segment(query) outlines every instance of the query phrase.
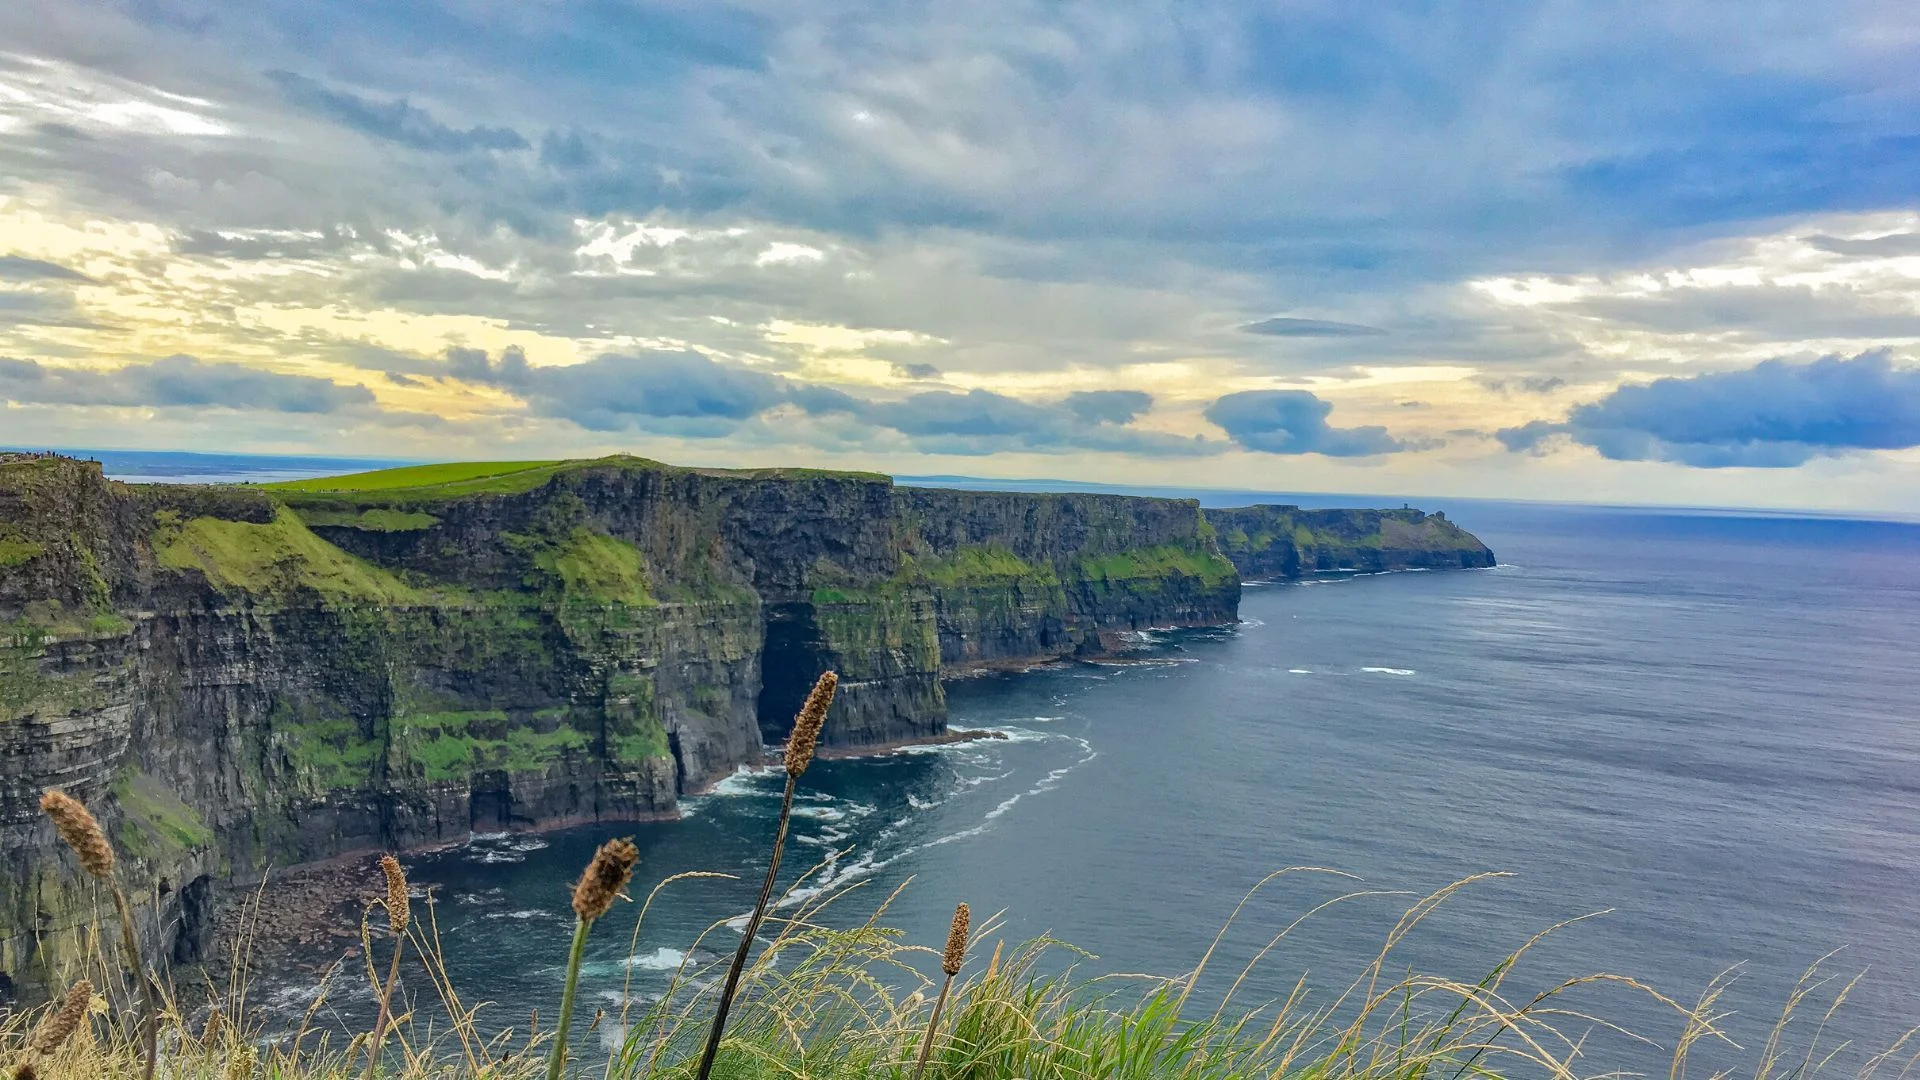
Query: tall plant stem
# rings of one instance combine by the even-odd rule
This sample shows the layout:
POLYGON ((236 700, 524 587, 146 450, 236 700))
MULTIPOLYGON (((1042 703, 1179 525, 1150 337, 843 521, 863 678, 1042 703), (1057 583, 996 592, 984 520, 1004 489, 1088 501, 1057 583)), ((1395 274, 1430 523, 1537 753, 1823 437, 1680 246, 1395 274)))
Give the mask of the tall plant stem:
POLYGON ((143 1077, 147 1080, 154 1080, 157 1060, 156 1006, 153 983, 146 968, 138 942, 133 913, 124 891, 117 882, 112 882, 111 889, 122 932, 122 947, 126 954, 126 962, 134 979, 138 981, 140 996, 140 1034, 143 1059, 143 1077))
POLYGON ((795 789, 796 776, 789 770, 784 792, 777 832, 767 873, 756 904, 733 960, 719 1000, 715 1016, 697 1074, 698 1080, 708 1080, 722 1039, 731 1004, 773 891, 788 829, 795 789))
POLYGON ((953 979, 953 975, 946 975, 936 1000, 914 1072, 914 1080, 919 1080, 927 1065, 944 1005, 948 998, 953 979))
POLYGON ((593 919, 577 918, 568 961, 559 1015, 546 1073, 547 1080, 560 1080, 564 1067, 568 1034, 575 1002, 578 975, 593 919))
POLYGON ((366 1080, 373 1080, 381 1044, 391 1015, 391 1003, 396 984, 404 942, 404 937, 397 934, 386 980, 380 996, 380 1006, 369 1049, 369 1055, 365 1076, 366 1080))

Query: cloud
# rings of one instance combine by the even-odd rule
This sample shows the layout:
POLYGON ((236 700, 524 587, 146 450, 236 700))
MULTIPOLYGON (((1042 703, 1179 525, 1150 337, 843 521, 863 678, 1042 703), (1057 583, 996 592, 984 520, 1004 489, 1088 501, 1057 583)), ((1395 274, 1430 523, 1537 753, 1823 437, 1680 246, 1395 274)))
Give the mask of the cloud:
POLYGON ((269 72, 291 102, 325 116, 349 128, 419 150, 436 153, 454 154, 480 150, 528 150, 528 140, 508 127, 476 126, 462 130, 449 126, 403 98, 388 102, 379 102, 347 92, 329 89, 312 79, 287 71, 269 72))
POLYGON ((0 358, 0 399, 22 404, 183 407, 214 407, 308 414, 330 413, 374 405, 374 395, 362 385, 341 385, 322 378, 274 373, 230 363, 205 363, 191 356, 176 355, 148 364, 134 364, 106 370, 53 367, 30 360, 0 358))
POLYGON ((455 346, 448 349, 446 353, 448 371, 453 377, 469 381, 518 388, 529 384, 531 372, 523 349, 518 346, 506 346, 497 361, 491 361, 487 352, 481 349, 455 346))
POLYGON ((370 245, 349 228, 332 226, 323 229, 301 230, 239 230, 219 231, 204 229, 189 230, 175 240, 173 250, 180 254, 244 261, 289 260, 308 260, 339 256, 370 245))
POLYGON ((867 406, 863 414, 905 434, 928 436, 1030 436, 1046 431, 1056 418, 1056 413, 1002 394, 976 389, 967 392, 929 391, 912 395, 899 402, 867 406))
POLYGON ((1062 402, 1066 409, 1082 420, 1091 423, 1126 424, 1152 408, 1153 395, 1140 391, 1120 390, 1074 392, 1062 402))
POLYGON ((1247 449, 1276 454, 1297 454, 1316 453, 1331 457, 1350 457, 1383 454, 1409 449, 1408 445, 1389 436, 1384 427, 1335 428, 1326 423, 1333 406, 1310 392, 1294 390, 1269 390, 1232 393, 1219 398, 1205 409, 1206 418, 1224 430, 1232 441, 1247 449))
POLYGON ((1334 338, 1386 335, 1386 330, 1366 325, 1326 320, 1285 317, 1275 317, 1241 326, 1242 331, 1265 336, 1300 338, 1334 338))
POLYGON ((930 363, 905 363, 896 361, 891 364, 891 369, 894 375, 900 378, 919 381, 936 379, 940 377, 941 371, 939 367, 930 363))
POLYGON ((27 290, 15 291, 0 290, 0 328, 19 326, 51 326, 90 329, 98 329, 103 325, 82 313, 69 294, 27 290))
POLYGON ((1030 402, 980 388, 963 393, 941 390, 916 393, 899 400, 859 402, 852 413, 857 420, 909 435, 917 448, 927 452, 976 455, 1013 450, 1093 450, 1163 456, 1218 453, 1225 445, 1202 438, 1188 438, 1130 427, 1128 422, 1151 405, 1151 395, 1135 391, 1077 392, 1057 401, 1030 402))
POLYGON ((1596 402, 1577 406, 1564 423, 1537 421, 1495 433, 1508 450, 1538 453, 1553 437, 1564 436, 1613 460, 1670 461, 1701 468, 1744 467, 1787 468, 1823 456, 1920 446, 1920 368, 1894 365, 1887 350, 1878 350, 1847 358, 1829 356, 1803 365, 1773 359, 1744 370, 1665 378, 1643 385, 1623 386, 1596 402))
POLYGON ((608 354, 574 365, 532 367, 518 347, 508 347, 492 362, 481 349, 455 348, 448 351, 449 372, 455 377, 505 387, 525 399, 536 414, 569 420, 591 431, 613 431, 640 428, 699 437, 717 437, 729 433, 740 423, 790 399, 788 384, 783 379, 730 364, 721 364, 699 353, 657 351, 634 354, 608 354))
POLYGON ((447 373, 459 379, 505 388, 526 401, 535 415, 565 419, 593 431, 639 430, 699 438, 723 437, 786 406, 795 414, 838 426, 822 433, 839 444, 860 443, 883 431, 905 436, 915 448, 941 453, 982 454, 1011 449, 1054 450, 1081 449, 1176 455, 1219 452, 1225 444, 1133 428, 1129 423, 1151 407, 1152 395, 1138 391, 1079 391, 1054 401, 1033 402, 986 390, 929 390, 894 398, 867 398, 714 359, 695 351, 607 354, 573 366, 532 366, 520 350, 509 346, 496 358, 479 349, 455 348, 447 351, 447 373))
POLYGON ((1560 376, 1483 376, 1474 381, 1494 392, 1505 394, 1520 393, 1539 395, 1547 394, 1566 386, 1566 379, 1560 376))
POLYGON ((19 256, 0 256, 0 280, 34 281, 39 280, 57 280, 90 283, 93 279, 69 268, 49 261, 19 256))
POLYGON ((1817 234, 1806 237, 1806 243, 1818 250, 1832 254, 1878 258, 1894 258, 1920 255, 1920 234, 1909 232, 1900 232, 1869 238, 1842 238, 1817 234))

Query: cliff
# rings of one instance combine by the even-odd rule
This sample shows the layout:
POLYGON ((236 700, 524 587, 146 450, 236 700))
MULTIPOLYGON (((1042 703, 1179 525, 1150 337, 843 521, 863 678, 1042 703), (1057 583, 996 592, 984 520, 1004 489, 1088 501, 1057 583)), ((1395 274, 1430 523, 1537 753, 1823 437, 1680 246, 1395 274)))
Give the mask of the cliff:
POLYGON ((1478 568, 1495 566, 1495 554, 1476 537, 1448 521, 1444 513, 1426 513, 1416 509, 1368 510, 1350 509, 1306 510, 1290 505, 1259 505, 1247 507, 1203 510, 1205 519, 1215 532, 1220 550, 1230 559, 1243 580, 1296 579, 1316 572, 1478 568))
POLYGON ((262 487, 130 486, 104 480, 97 464, 52 456, 0 455, 0 1002, 60 980, 104 904, 36 810, 41 790, 60 787, 94 807, 122 851, 128 884, 151 899, 147 938, 167 956, 191 962, 206 952, 213 890, 263 870, 360 851, 464 840, 473 832, 673 815, 679 797, 761 757, 763 744, 782 740, 813 678, 831 667, 843 680, 822 741, 851 750, 941 736, 947 724, 943 677, 1108 651, 1130 630, 1233 622, 1243 577, 1294 577, 1315 569, 1490 565, 1491 552, 1436 514, 1259 507, 1202 513, 1194 501, 1100 495, 973 492, 896 487, 887 476, 802 470, 700 471, 635 458, 430 466, 262 487))
POLYGON ((856 748, 937 736, 945 730, 944 675, 1102 651, 1130 629, 1232 622, 1240 582, 1193 502, 1108 496, 971 493, 896 488, 887 476, 793 470, 697 471, 636 459, 427 467, 263 488, 128 486, 104 480, 97 465, 58 457, 0 457, 0 1001, 60 977, 104 901, 69 861, 36 809, 40 790, 56 786, 88 802, 117 840, 134 891, 158 899, 146 936, 175 959, 197 960, 206 947, 211 890, 261 870, 358 851, 465 839, 472 831, 672 815, 677 797, 759 757, 764 742, 781 740, 807 687, 827 667, 843 676, 824 742, 856 748))

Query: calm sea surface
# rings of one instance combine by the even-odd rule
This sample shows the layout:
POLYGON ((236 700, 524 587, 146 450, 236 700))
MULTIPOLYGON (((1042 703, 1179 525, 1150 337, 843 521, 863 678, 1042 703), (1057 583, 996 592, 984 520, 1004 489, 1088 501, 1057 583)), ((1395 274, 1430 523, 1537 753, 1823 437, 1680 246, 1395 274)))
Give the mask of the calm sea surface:
MULTIPOLYGON (((1191 968, 1244 893, 1270 871, 1298 865, 1339 869, 1362 883, 1302 872, 1266 886, 1228 937, 1218 987, 1285 923, 1323 900, 1359 888, 1423 893, 1474 873, 1510 872, 1465 890, 1395 952, 1397 963, 1474 981, 1533 932, 1578 915, 1607 913, 1554 934, 1508 984, 1523 996, 1571 975, 1602 970, 1632 976, 1690 1002, 1719 972, 1745 965, 1722 1006, 1737 1011, 1727 1029, 1752 1051, 1803 969, 1835 949, 1835 974, 1868 973, 1831 1028, 1884 1047, 1920 1015, 1920 525, 1860 521, 1479 504, 1454 512, 1501 555, 1493 571, 1396 574, 1248 588, 1239 628, 1157 634, 1134 665, 1070 664, 952 684, 954 725, 999 729, 1008 739, 813 766, 787 866, 833 884, 867 883, 836 904, 852 920, 911 878, 888 921, 936 945, 955 900, 1004 915, 1001 936, 1013 942, 1048 932, 1094 953, 1089 970, 1174 974, 1191 968)), ((630 975, 636 996, 656 992, 700 931, 749 905, 778 803, 777 776, 735 776, 673 823, 494 838, 409 860, 416 880, 435 885, 455 980, 511 1017, 551 1010, 569 926, 565 887, 601 838, 634 833, 643 856, 636 894, 682 870, 724 870, 743 880, 679 882, 663 892, 631 952, 634 908, 624 908, 598 931, 583 991, 599 1005, 616 1005, 630 975)), ((1318 913, 1263 963, 1242 999, 1282 996, 1302 973, 1323 992, 1337 992, 1371 959, 1409 896, 1369 896, 1318 913)), ((1586 999, 1591 1007, 1668 1042, 1678 1023, 1625 991, 1586 999)), ((1661 1056, 1612 1042, 1595 1043, 1623 1067, 1656 1068, 1661 1056)), ((722 929, 697 960, 738 940, 722 929)), ((297 1003, 304 988, 281 986, 281 1004, 297 1003)))

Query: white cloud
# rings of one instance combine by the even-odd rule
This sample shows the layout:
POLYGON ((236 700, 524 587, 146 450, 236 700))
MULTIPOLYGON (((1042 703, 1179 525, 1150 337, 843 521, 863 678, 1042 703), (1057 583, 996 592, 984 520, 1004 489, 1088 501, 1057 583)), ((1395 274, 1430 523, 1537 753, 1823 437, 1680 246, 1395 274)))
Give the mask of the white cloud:
POLYGON ((235 134, 234 128, 215 117, 216 104, 204 99, 172 93, 48 57, 0 54, 0 114, 13 126, 52 122, 106 132, 195 137, 215 137, 235 134))
POLYGON ((825 257, 825 253, 819 249, 808 245, 785 242, 774 242, 756 256, 754 261, 756 266, 789 265, 821 262, 825 257))

